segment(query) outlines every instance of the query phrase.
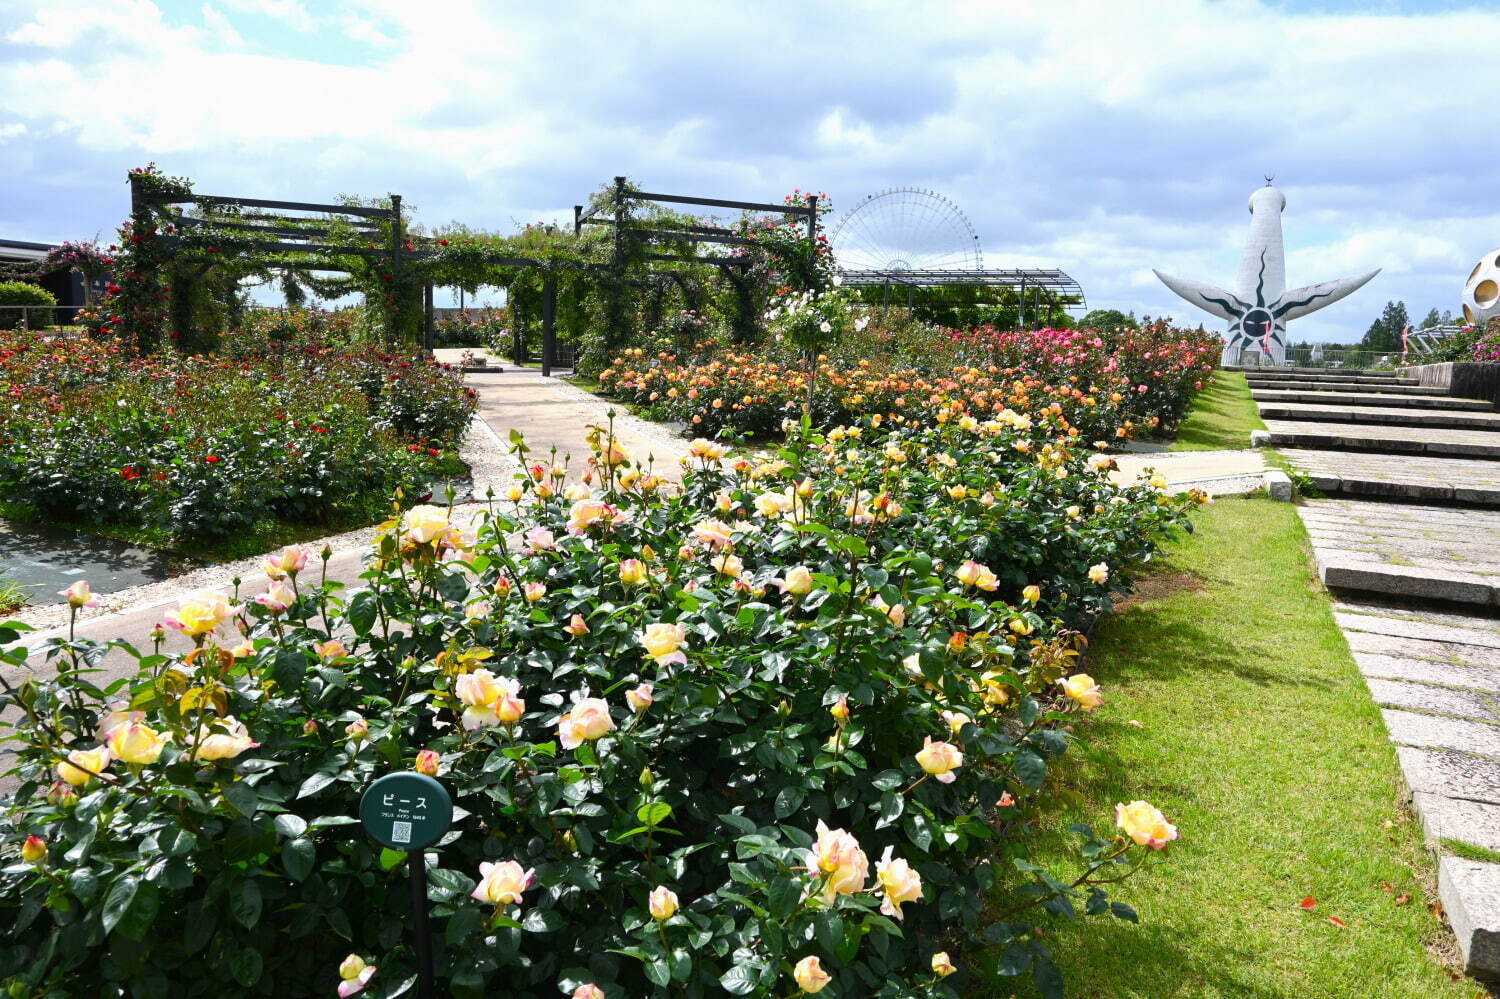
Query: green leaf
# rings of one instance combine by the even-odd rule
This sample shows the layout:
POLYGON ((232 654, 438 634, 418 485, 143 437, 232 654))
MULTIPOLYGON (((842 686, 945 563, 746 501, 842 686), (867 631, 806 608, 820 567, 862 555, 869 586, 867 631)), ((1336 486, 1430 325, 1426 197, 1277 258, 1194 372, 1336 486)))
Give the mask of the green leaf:
POLYGON ((562 913, 554 909, 538 909, 534 908, 527 911, 522 921, 523 929, 528 932, 537 933, 553 932, 563 927, 567 921, 562 913))
POLYGON ((258 797, 253 787, 242 781, 227 781, 222 785, 222 790, 225 801, 238 813, 247 819, 253 817, 258 807, 258 797))
MULTIPOLYGON (((336 780, 336 775, 327 773, 315 773, 308 777, 300 786, 297 797, 302 798, 312 796, 336 780)), ((314 828, 324 820, 320 819, 314 822, 314 828)))
POLYGON ((349 623, 358 636, 368 635, 377 618, 378 598, 374 591, 366 589, 354 594, 349 603, 346 616, 349 623))
POLYGON ((101 921, 106 932, 112 931, 124 915, 134 898, 139 886, 138 879, 133 875, 127 874, 114 881, 106 894, 101 914, 101 921))
POLYGON ((229 971, 241 986, 250 987, 258 983, 263 973, 263 962, 260 954, 254 947, 246 946, 237 950, 229 960, 229 971))
POLYGON ((299 816, 288 813, 284 813, 276 816, 274 820, 274 826, 281 835, 293 839, 303 836, 308 828, 308 823, 299 816))
POLYGON ((480 910, 471 906, 465 906, 458 909, 448 921, 445 931, 445 938, 449 948, 457 948, 481 926, 483 920, 480 910))
POLYGON ((796 813, 801 807, 806 797, 805 791, 798 786, 792 785, 785 788, 776 796, 774 804, 774 813, 777 819, 782 819, 796 813))
POLYGON ((876 824, 876 828, 881 828, 893 824, 903 814, 905 801, 904 796, 892 791, 886 791, 881 796, 879 803, 879 818, 876 824))
POLYGON ((796 909, 802 900, 805 884, 800 880, 782 876, 772 882, 768 893, 771 916, 778 921, 784 919, 796 909))
POLYGON ((719 980, 722 987, 732 995, 747 995, 756 990, 758 983, 760 967, 756 965, 740 964, 730 969, 721 976, 719 980))
POLYGON ((636 811, 637 820, 649 827, 656 827, 672 815, 672 807, 664 802, 653 802, 642 806, 636 811))
POLYGON ((438 868, 430 868, 427 873, 430 884, 435 885, 444 891, 466 896, 474 889, 475 883, 472 879, 457 870, 438 868))
POLYGON ((837 952, 843 946, 844 930, 844 925, 843 921, 836 912, 825 910, 817 914, 814 921, 814 927, 817 939, 821 946, 829 952, 837 952))
POLYGON ((119 920, 115 931, 130 939, 138 941, 145 939, 158 913, 159 897, 157 886, 149 881, 143 881, 139 884, 133 900, 119 920))
POLYGON ((1034 789, 1040 788, 1045 781, 1047 768, 1045 760, 1039 754, 1027 749, 1022 749, 1016 753, 1012 766, 1017 777, 1023 784, 1034 789))
POLYGON ((1128 904, 1121 902, 1112 902, 1110 905, 1110 910, 1115 917, 1134 923, 1139 923, 1137 912, 1128 904))
POLYGON ((272 674, 277 686, 284 692, 293 693, 300 691, 308 666, 307 654, 303 649, 293 647, 278 650, 272 668, 272 674))
POLYGON ((671 973, 667 960, 663 957, 656 957, 645 963, 645 972, 648 979, 658 986, 664 987, 668 985, 671 979, 671 973))
POLYGON ((382 847, 379 856, 379 862, 382 869, 388 871, 406 861, 408 855, 407 852, 382 847))
POLYGON ((316 851, 311 839, 298 838, 287 841, 282 850, 282 862, 287 875, 295 881, 304 881, 311 872, 315 863, 316 851))
POLYGON ((230 912, 234 919, 247 928, 254 928, 260 916, 262 907, 262 896, 257 881, 248 877, 242 883, 239 891, 230 896, 230 912))

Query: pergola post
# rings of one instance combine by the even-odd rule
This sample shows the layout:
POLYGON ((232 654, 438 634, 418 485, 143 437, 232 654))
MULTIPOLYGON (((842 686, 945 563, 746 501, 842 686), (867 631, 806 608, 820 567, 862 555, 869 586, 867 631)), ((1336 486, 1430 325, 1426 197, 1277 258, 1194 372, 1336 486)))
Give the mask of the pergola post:
POLYGON ((556 287, 555 277, 548 275, 544 283, 542 310, 543 340, 542 353, 542 373, 544 377, 550 377, 552 367, 555 362, 556 344, 555 333, 556 287))

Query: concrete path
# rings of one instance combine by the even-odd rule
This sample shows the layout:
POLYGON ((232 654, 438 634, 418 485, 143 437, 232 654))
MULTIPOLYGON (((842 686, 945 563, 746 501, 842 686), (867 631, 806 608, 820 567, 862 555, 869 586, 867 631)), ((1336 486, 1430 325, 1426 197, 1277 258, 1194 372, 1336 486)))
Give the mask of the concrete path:
MULTIPOLYGON (((1269 429, 1252 436, 1257 444, 1286 445, 1281 454, 1330 498, 1306 501, 1300 508, 1323 583, 1340 595, 1335 615, 1386 723, 1415 807, 1432 845, 1443 848, 1445 839, 1500 851, 1500 417, 1488 401, 1452 399, 1443 388, 1392 375, 1262 371, 1250 374, 1252 394, 1269 429)), ((1471 975, 1500 977, 1500 866, 1443 855, 1439 862, 1439 893, 1471 975)))

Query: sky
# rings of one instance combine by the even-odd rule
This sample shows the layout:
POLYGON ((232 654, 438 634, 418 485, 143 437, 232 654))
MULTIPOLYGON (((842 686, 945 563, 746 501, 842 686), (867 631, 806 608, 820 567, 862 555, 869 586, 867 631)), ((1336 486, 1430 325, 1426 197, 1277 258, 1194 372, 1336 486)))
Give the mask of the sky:
POLYGON ((1290 325, 1290 339, 1357 341, 1388 300, 1404 300, 1415 321, 1431 307, 1458 312, 1460 288, 1476 261, 1500 244, 1500 61, 1491 57, 1500 34, 1500 4, 1206 0, 876 3, 868 0, 577 2, 395 0, 0 0, 0 238, 46 242, 111 235, 128 210, 127 170, 150 161, 207 193, 318 201, 397 192, 429 228, 452 221, 505 233, 528 221, 571 221, 571 206, 621 173, 648 190, 774 203, 792 189, 826 191, 837 209, 893 187, 929 189, 956 204, 979 237, 986 267, 1060 267, 1083 285, 1089 305, 1220 326, 1161 286, 1151 269, 1231 287, 1248 227, 1247 197, 1271 172, 1286 197, 1287 282, 1293 288, 1381 267, 1374 281, 1345 300, 1290 325))

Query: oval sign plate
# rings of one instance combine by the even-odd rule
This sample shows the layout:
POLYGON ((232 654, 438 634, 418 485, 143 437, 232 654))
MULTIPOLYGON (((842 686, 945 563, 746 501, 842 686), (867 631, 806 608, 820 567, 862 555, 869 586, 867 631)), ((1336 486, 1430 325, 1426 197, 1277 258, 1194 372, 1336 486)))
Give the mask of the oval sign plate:
POLYGON ((386 775, 373 782, 365 791, 360 801, 359 817, 367 833, 383 846, 404 851, 424 848, 437 842, 451 828, 453 813, 451 797, 436 779, 419 773, 406 772, 386 775))

